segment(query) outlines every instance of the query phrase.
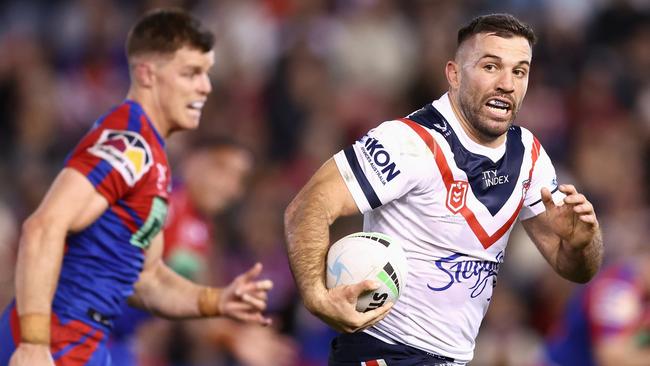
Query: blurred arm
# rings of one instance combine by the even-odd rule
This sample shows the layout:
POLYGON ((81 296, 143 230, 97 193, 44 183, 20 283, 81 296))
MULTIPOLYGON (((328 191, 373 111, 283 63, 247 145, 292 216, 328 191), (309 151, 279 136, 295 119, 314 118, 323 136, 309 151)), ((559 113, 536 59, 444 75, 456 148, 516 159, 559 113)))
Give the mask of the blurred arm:
POLYGON ((267 280, 256 281, 256 277, 261 273, 262 267, 259 263, 245 273, 239 276, 225 288, 217 288, 199 285, 182 277, 169 268, 162 260, 163 240, 162 231, 153 240, 148 250, 144 268, 135 286, 135 294, 129 298, 129 304, 150 311, 155 314, 163 317, 180 319, 219 316, 226 316, 237 320, 254 322, 266 325, 271 321, 262 316, 261 312, 266 308, 267 293, 272 287, 271 281, 267 280))
POLYGON ((97 192, 85 176, 73 169, 66 168, 56 178, 37 210, 24 222, 19 246, 16 273, 16 295, 17 307, 20 318, 20 325, 22 342, 29 343, 50 344, 50 323, 51 307, 61 267, 66 236, 68 232, 82 229, 97 219, 109 207, 106 199, 97 192))
POLYGON ((635 333, 631 332, 604 340, 598 343, 595 348, 595 357, 599 366, 650 366, 650 347, 643 348, 636 344, 635 333))

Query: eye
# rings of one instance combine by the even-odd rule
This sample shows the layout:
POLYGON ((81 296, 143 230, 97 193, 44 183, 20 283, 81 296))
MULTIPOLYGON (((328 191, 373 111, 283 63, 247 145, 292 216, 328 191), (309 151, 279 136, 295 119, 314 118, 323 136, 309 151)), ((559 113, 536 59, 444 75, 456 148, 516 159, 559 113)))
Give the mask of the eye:
POLYGON ((525 77, 527 74, 527 70, 523 69, 515 69, 514 71, 513 69, 513 74, 518 77, 525 77))
POLYGON ((483 69, 489 72, 492 72, 497 70, 497 66, 494 64, 487 64, 483 66, 483 69))

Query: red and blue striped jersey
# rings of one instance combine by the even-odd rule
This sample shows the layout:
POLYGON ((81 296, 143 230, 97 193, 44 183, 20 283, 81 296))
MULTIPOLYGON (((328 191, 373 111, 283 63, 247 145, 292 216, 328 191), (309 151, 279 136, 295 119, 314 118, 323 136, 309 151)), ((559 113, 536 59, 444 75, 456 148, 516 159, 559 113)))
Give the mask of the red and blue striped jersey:
MULTIPOLYGON (((125 298, 133 294, 133 287, 143 267, 145 252, 153 237, 160 232, 166 217, 170 178, 170 171, 164 147, 164 141, 137 102, 127 100, 99 119, 67 158, 65 166, 76 170, 85 175, 95 188, 109 203, 108 209, 94 222, 82 231, 68 235, 61 273, 52 308, 58 315, 77 319, 86 317, 90 314, 98 313, 108 320, 121 313, 120 306, 125 298)), ((111 325, 104 321, 104 325, 111 325)))

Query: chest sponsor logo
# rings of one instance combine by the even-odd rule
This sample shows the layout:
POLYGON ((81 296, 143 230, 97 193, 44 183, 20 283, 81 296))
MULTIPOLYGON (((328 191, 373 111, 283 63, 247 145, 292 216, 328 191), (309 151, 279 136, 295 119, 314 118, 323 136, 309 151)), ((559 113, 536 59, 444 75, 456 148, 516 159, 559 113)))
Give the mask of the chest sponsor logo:
POLYGON ((482 172, 483 176, 482 177, 485 189, 493 186, 500 185, 505 183, 509 183, 509 175, 507 174, 499 175, 497 169, 493 170, 489 170, 482 172))
POLYGON ((390 154, 385 149, 383 145, 376 138, 368 137, 365 142, 364 147, 362 151, 365 158, 373 170, 379 178, 382 184, 384 184, 391 181, 401 173, 401 172, 392 160, 390 154))
POLYGON ((468 283, 472 285, 467 288, 471 290, 470 297, 475 298, 482 294, 490 283, 492 288, 496 286, 496 280, 500 265, 503 261, 504 256, 502 251, 497 254, 494 261, 466 260, 457 260, 465 256, 459 253, 455 253, 447 257, 442 258, 435 261, 434 266, 448 277, 446 281, 442 283, 433 285, 427 283, 427 287, 432 291, 441 292, 446 290, 457 284, 468 283))
POLYGON ((468 189, 468 181, 454 181, 450 186, 447 194, 447 198, 446 203, 447 207, 451 212, 455 214, 459 212, 465 205, 466 201, 466 197, 468 189))
POLYGON ((150 147, 141 135, 132 131, 112 130, 108 129, 103 131, 99 139, 93 146, 88 149, 90 153, 106 161, 121 174, 126 183, 130 186, 132 186, 147 173, 153 164, 153 157, 150 147))

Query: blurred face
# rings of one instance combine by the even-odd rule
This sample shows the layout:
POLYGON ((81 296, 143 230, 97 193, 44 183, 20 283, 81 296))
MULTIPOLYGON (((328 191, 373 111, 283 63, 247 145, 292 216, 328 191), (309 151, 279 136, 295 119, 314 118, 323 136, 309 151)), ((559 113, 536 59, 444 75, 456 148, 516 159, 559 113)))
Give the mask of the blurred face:
POLYGON ((480 33, 467 40, 460 46, 455 59, 447 64, 446 72, 450 87, 450 98, 455 111, 464 127, 470 135, 483 142, 491 142, 500 139, 512 124, 521 105, 527 90, 532 51, 528 41, 522 37, 503 38, 490 33, 480 33))
POLYGON ((223 147, 216 149, 202 151, 190 157, 186 163, 185 177, 186 185, 193 202, 202 213, 210 215, 216 214, 226 209, 242 197, 245 189, 246 182, 252 168, 252 159, 247 151, 231 147, 223 147))
POLYGON ((152 88, 159 115, 154 117, 166 126, 169 132, 176 130, 191 129, 198 127, 202 109, 211 90, 211 84, 208 73, 214 62, 214 50, 206 53, 193 48, 183 47, 175 52, 172 56, 162 57, 154 63, 152 88))

